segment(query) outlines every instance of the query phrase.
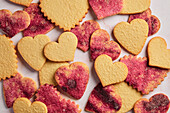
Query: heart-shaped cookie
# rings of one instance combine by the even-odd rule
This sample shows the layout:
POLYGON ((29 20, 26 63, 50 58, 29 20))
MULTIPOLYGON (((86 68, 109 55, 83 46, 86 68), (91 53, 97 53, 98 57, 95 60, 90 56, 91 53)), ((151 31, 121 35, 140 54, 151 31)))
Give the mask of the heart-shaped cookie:
POLYGON ((122 101, 120 96, 115 93, 115 89, 113 85, 107 86, 108 87, 103 87, 101 83, 99 83, 93 90, 91 93, 85 108, 85 110, 90 112, 97 113, 114 113, 120 110, 120 109, 122 105, 122 101))
POLYGON ((107 31, 100 29, 98 30, 97 30, 92 34, 90 42, 90 47, 91 59, 94 60, 100 55, 103 54, 105 54, 111 57, 113 61, 114 60, 117 59, 119 56, 121 52, 121 48, 120 48, 119 44, 118 44, 114 41, 110 41, 110 37, 107 31))
POLYGON ((26 62, 34 69, 38 71, 41 70, 41 69, 46 61, 46 57, 45 59, 43 52, 45 46, 49 41, 50 43, 50 40, 48 36, 44 35, 38 35, 33 38, 31 37, 25 37, 21 39, 18 43, 17 48, 18 46, 18 50, 21 55, 26 62))
POLYGON ((84 51, 85 53, 89 48, 89 46, 90 38, 93 32, 101 28, 100 27, 100 26, 96 21, 92 20, 87 20, 89 21, 85 21, 82 25, 77 26, 70 31, 76 35, 78 39, 78 43, 77 47, 84 51))
POLYGON ((76 105, 75 102, 71 102, 70 100, 66 100, 63 98, 62 97, 59 92, 58 92, 56 88, 55 88, 51 85, 46 84, 41 86, 40 85, 40 89, 38 89, 36 96, 36 101, 39 101, 44 103, 45 104, 46 104, 48 111, 48 113, 79 113, 81 112, 81 108, 80 110, 79 105, 76 105))
POLYGON ((149 27, 149 31, 148 36, 150 36, 158 32, 160 28, 160 20, 155 16, 150 14, 152 14, 152 13, 150 9, 149 7, 149 9, 141 13, 137 14, 130 15, 128 21, 129 23, 133 20, 138 18, 143 19, 148 23, 149 27))
POLYGON ((64 29, 66 32, 66 30, 70 30, 76 26, 74 25, 79 25, 79 23, 88 11, 89 6, 88 1, 88 0, 56 0, 40 0, 40 4, 41 10, 47 18, 53 22, 57 27, 59 24, 59 27, 64 29))
POLYGON ((124 81, 126 78, 128 73, 128 69, 126 65, 125 64, 121 62, 117 62, 113 63, 111 57, 110 57, 106 55, 101 55, 95 60, 94 67, 96 72, 101 82, 104 87, 108 85, 118 83, 124 81))
POLYGON ((10 1, 15 3, 18 4, 23 5, 28 7, 31 3, 33 0, 10 0, 10 1))
POLYGON ((7 37, 4 35, 0 35, 0 80, 2 79, 6 79, 7 77, 10 78, 10 77, 15 75, 17 72, 17 57, 15 53, 16 53, 15 49, 14 48, 13 42, 7 37))
POLYGON ((170 106, 170 101, 168 97, 168 96, 165 95, 161 93, 157 94, 156 94, 152 96, 149 100, 144 98, 139 100, 135 103, 134 110, 135 113, 167 113, 170 106))
POLYGON ((12 14, 11 11, 5 9, 1 9, 3 10, 0 10, 0 29, 2 29, 8 36, 12 38, 15 35, 21 31, 22 31, 27 28, 30 24, 30 17, 28 13, 24 11, 16 11, 16 12, 12 14))
POLYGON ((134 14, 143 12, 149 8, 150 6, 151 0, 123 0, 123 8, 119 14, 134 14))
POLYGON ((43 85, 47 83, 47 84, 51 84, 55 86, 57 85, 55 78, 55 73, 58 68, 65 65, 70 65, 67 63, 59 63, 48 61, 47 61, 39 72, 39 76, 40 84, 43 85))
POLYGON ((151 39, 148 45, 147 51, 148 49, 149 64, 150 66, 154 66, 167 69, 170 69, 170 49, 167 49, 167 44, 165 40, 163 38, 159 37, 155 37, 151 39))
POLYGON ((164 79, 167 75, 168 70, 158 69, 160 68, 149 67, 147 64, 147 59, 146 57, 140 58, 142 57, 137 58, 137 56, 128 55, 130 56, 125 56, 119 60, 122 62, 126 64, 128 68, 128 75, 126 79, 126 82, 130 83, 128 84, 134 87, 132 88, 137 88, 137 90, 142 92, 142 94, 147 94, 159 85, 164 79))
POLYGON ((36 101, 31 104, 31 101, 26 98, 19 98, 15 100, 13 107, 14 113, 47 113, 47 108, 45 104, 41 102, 37 101, 36 101))
POLYGON ((73 61, 74 59, 75 49, 76 51, 78 41, 76 36, 73 33, 69 32, 65 32, 61 34, 58 40, 58 43, 54 42, 51 42, 46 45, 44 49, 44 53, 45 57, 52 61, 56 61, 60 62, 67 61, 73 61))
POLYGON ((123 6, 123 0, 89 0, 89 4, 90 4, 98 19, 100 19, 110 16, 117 14, 122 10, 123 6))
POLYGON ((12 78, 10 78, 8 79, 3 81, 3 88, 4 96, 6 103, 6 104, 8 108, 12 107, 13 104, 16 99, 20 97, 25 97, 29 99, 33 96, 37 88, 35 87, 37 87, 35 81, 34 81, 30 78, 23 77, 23 76, 18 73, 12 78))
POLYGON ((146 21, 142 19, 134 19, 134 20, 130 22, 130 24, 127 22, 122 22, 116 25, 113 31, 113 33, 116 39, 126 50, 135 55, 139 54, 141 51, 145 43, 148 36, 148 32, 149 30, 148 25, 146 21))
POLYGON ((62 66, 59 68, 57 70, 55 74, 55 79, 56 81, 63 91, 67 92, 68 94, 77 99, 80 99, 83 95, 85 91, 89 78, 89 69, 87 65, 83 63, 79 62, 76 62, 69 65, 63 66, 62 66))

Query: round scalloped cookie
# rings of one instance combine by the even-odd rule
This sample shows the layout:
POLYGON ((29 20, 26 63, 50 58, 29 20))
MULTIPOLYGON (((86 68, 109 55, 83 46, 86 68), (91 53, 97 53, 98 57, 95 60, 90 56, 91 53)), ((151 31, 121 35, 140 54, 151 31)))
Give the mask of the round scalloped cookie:
POLYGON ((86 13, 88 12, 89 7, 88 0, 40 0, 40 4, 41 10, 47 18, 53 22, 57 26, 64 29, 64 31, 66 31, 70 30, 76 26, 74 25, 79 25, 79 22, 83 20, 81 19, 84 18, 86 13))
POLYGON ((23 5, 28 7, 31 3, 33 0, 9 0, 12 2, 18 4, 23 5))

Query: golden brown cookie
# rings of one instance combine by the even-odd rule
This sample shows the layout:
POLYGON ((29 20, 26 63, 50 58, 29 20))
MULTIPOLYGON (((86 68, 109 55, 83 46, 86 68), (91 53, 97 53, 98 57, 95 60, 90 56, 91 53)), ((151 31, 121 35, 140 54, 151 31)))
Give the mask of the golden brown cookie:
POLYGON ((15 3, 18 4, 23 5, 28 7, 31 3, 33 0, 10 0, 10 1, 15 3))

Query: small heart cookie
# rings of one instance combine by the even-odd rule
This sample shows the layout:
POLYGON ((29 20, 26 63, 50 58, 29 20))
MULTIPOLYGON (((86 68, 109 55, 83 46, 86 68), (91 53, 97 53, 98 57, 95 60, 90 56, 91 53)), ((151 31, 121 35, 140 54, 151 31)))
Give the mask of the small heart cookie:
POLYGON ((120 110, 120 109, 122 105, 122 101, 120 96, 115 93, 115 89, 113 85, 107 86, 105 87, 104 88, 100 82, 93 90, 91 93, 85 108, 85 110, 90 112, 97 113, 114 113, 120 110))
POLYGON ((118 83, 124 81, 126 78, 128 73, 128 69, 126 65, 125 64, 121 62, 117 62, 113 63, 111 57, 110 57, 106 55, 101 55, 95 60, 94 67, 96 72, 101 82, 104 87, 108 85, 118 83))
POLYGON ((47 83, 47 84, 51 84, 55 86, 57 85, 55 78, 55 73, 58 68, 62 66, 69 65, 68 63, 59 63, 48 61, 47 61, 39 72, 39 76, 40 84, 43 85, 47 83))
POLYGON ((167 113, 170 106, 170 101, 168 97, 168 96, 165 95, 161 93, 157 94, 156 94, 152 96, 149 100, 144 98, 139 100, 135 103, 134 110, 135 113, 167 113))
POLYGON ((46 57, 45 59, 43 52, 45 46, 49 41, 50 43, 50 40, 48 36, 44 35, 38 35, 33 38, 31 37, 25 37, 21 39, 18 43, 17 48, 18 46, 18 50, 21 55, 26 62, 34 69, 38 71, 41 70, 41 69, 46 61, 46 57))
POLYGON ((4 35, 0 35, 0 80, 3 79, 10 78, 11 76, 15 76, 15 75, 17 72, 17 57, 15 53, 16 53, 15 49, 14 48, 13 42, 7 37, 4 35))
POLYGON ((23 5, 28 7, 31 3, 33 0, 10 0, 10 1, 15 3, 18 4, 23 5))
POLYGON ((12 78, 10 78, 8 79, 3 81, 3 89, 5 101, 8 108, 12 107, 13 104, 16 98, 23 97, 25 97, 29 99, 33 96, 37 88, 36 83, 35 81, 30 78, 24 77, 18 73, 12 78))
POLYGON ((58 43, 54 42, 51 42, 46 45, 44 49, 44 53, 45 57, 52 61, 62 62, 65 61, 73 61, 74 59, 75 49, 76 51, 78 41, 76 36, 73 33, 69 32, 65 32, 61 34, 58 40, 58 43))
POLYGON ((75 62, 69 65, 63 66, 57 69, 56 73, 55 74, 55 79, 56 81, 63 91, 67 92, 68 94, 77 99, 80 99, 83 95, 85 91, 89 78, 89 69, 87 65, 83 63, 79 62, 75 62))
POLYGON ((27 28, 30 24, 30 17, 28 13, 24 11, 16 11, 16 12, 12 14, 11 11, 5 9, 1 9, 3 10, 0 10, 0 29, 1 29, 11 38, 15 35, 21 31, 22 31, 27 28))
POLYGON ((78 43, 77 47, 85 52, 89 49, 89 46, 90 38, 93 32, 99 29, 100 29, 100 25, 98 24, 99 23, 93 20, 87 20, 89 21, 85 21, 82 25, 77 26, 70 31, 76 35, 78 39, 78 43))
POLYGON ((147 51, 148 49, 149 64, 150 66, 154 66, 167 69, 170 69, 170 49, 167 49, 167 44, 165 40, 163 38, 159 37, 155 37, 151 39, 148 45, 147 51))
POLYGON ((14 103, 13 108, 14 113, 47 113, 47 108, 45 104, 41 102, 37 101, 36 101, 31 104, 31 101, 26 98, 17 98, 14 103))
POLYGON ((117 59, 119 56, 121 52, 121 48, 120 48, 119 44, 118 44, 114 41, 110 41, 110 37, 107 31, 100 29, 98 30, 97 30, 92 34, 90 42, 90 47, 91 59, 94 60, 100 55, 103 54, 105 54, 111 57, 113 61, 114 60, 117 59))
POLYGON ((46 17, 47 15, 48 20, 51 20, 57 27, 59 24, 59 27, 64 29, 66 31, 70 30, 76 26, 74 25, 79 25, 79 23, 88 11, 89 6, 88 1, 88 0, 56 0, 40 0, 40 4, 41 10, 44 14, 46 17))
POLYGON ((142 19, 134 19, 130 24, 127 22, 122 22, 116 25, 113 31, 113 33, 116 39, 126 50, 135 55, 138 55, 141 51, 145 43, 148 36, 148 32, 149 30, 148 25, 146 21, 142 19))
POLYGON ((122 10, 123 6, 123 0, 89 0, 89 4, 90 4, 98 19, 100 19, 110 16, 117 14, 122 10))
POLYGON ((123 0, 123 8, 119 14, 134 14, 143 12, 149 8, 150 6, 151 0, 123 0))

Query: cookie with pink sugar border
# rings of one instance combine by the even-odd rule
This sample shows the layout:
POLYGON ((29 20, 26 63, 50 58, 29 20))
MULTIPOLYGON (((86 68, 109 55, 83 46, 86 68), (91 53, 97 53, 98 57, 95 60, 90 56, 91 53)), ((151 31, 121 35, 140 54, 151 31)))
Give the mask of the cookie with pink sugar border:
POLYGON ((170 106, 170 101, 168 97, 169 96, 164 95, 166 94, 159 93, 154 95, 149 99, 150 100, 144 98, 139 100, 135 103, 134 110, 135 113, 167 113, 170 106))
POLYGON ((161 23, 160 25, 160 21, 156 16, 152 15, 151 9, 149 7, 149 9, 141 13, 137 14, 130 15, 128 20, 129 24, 132 20, 139 18, 139 19, 143 19, 147 22, 149 26, 149 30, 148 35, 149 36, 153 35, 159 31, 161 23))
POLYGON ((29 99, 33 96, 37 88, 35 81, 30 78, 24 77, 20 74, 18 73, 13 77, 3 81, 3 89, 5 101, 8 108, 12 107, 15 100, 20 97, 25 97, 29 99))
POLYGON ((81 25, 76 26, 75 28, 71 29, 71 32, 75 34, 76 35, 78 39, 78 43, 77 47, 80 49, 85 52, 88 51, 89 47, 90 38, 93 32, 94 32, 99 29, 100 29, 100 25, 98 24, 99 23, 93 20, 88 20, 86 21, 81 25))
POLYGON ((100 19, 110 16, 118 14, 122 9, 123 7, 123 0, 89 0, 89 3, 91 6, 98 19, 100 19))
POLYGON ((1 11, 0 9, 0 29, 2 29, 7 35, 8 36, 11 38, 21 31, 22 31, 27 28, 30 24, 30 17, 28 13, 24 11, 17 11, 12 14, 12 12, 6 9, 2 9, 1 11))
POLYGON ((9 0, 12 2, 18 4, 23 5, 28 7, 31 3, 33 0, 9 0))
POLYGON ((89 78, 89 69, 87 65, 81 62, 75 62, 69 65, 63 66, 62 66, 58 68, 55 74, 55 79, 56 81, 63 91, 67 92, 68 94, 76 99, 80 99, 83 95, 85 91, 89 78))
POLYGON ((113 59, 111 60, 116 60, 119 56, 121 52, 121 48, 120 48, 119 44, 114 41, 110 41, 110 37, 107 31, 100 29, 98 30, 97 30, 92 34, 90 42, 90 49, 91 59, 94 60, 99 56, 103 54, 105 54, 111 57, 113 59))
POLYGON ((36 101, 39 101, 44 103, 45 104, 46 104, 48 111, 48 113, 69 113, 67 112, 72 113, 79 113, 81 112, 81 108, 80 110, 79 105, 76 105, 75 102, 71 102, 70 100, 65 100, 65 99, 61 97, 60 93, 58 92, 56 88, 55 88, 51 85, 46 84, 41 86, 40 87, 37 92, 36 97, 36 101))
POLYGON ((137 90, 142 92, 142 94, 149 94, 149 92, 154 90, 154 88, 156 88, 164 79, 167 75, 168 70, 166 70, 158 68, 151 67, 147 65, 147 61, 148 61, 146 57, 140 58, 142 57, 137 58, 137 56, 133 56, 131 55, 127 56, 125 55, 124 57, 120 59, 120 62, 123 62, 128 68, 128 75, 125 81, 129 83, 129 85, 133 86, 133 88, 137 88, 137 90))
POLYGON ((42 15, 44 14, 42 13, 40 7, 39 9, 39 4, 35 3, 31 3, 33 4, 29 4, 31 5, 23 10, 25 11, 30 15, 31 21, 31 22, 27 29, 26 28, 23 32, 24 38, 25 36, 29 36, 33 37, 39 34, 45 34, 52 30, 54 27, 54 25, 42 15))
POLYGON ((107 86, 105 87, 104 88, 100 82, 93 90, 91 93, 91 94, 86 105, 85 110, 90 112, 97 113, 103 113, 105 112, 110 113, 114 113, 118 111, 120 110, 118 109, 120 109, 122 105, 122 101, 120 96, 115 93, 115 89, 113 85, 107 86))

